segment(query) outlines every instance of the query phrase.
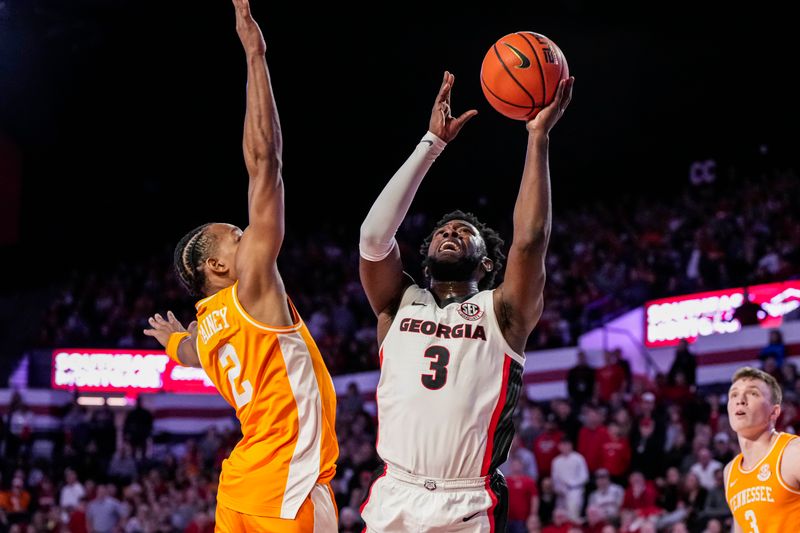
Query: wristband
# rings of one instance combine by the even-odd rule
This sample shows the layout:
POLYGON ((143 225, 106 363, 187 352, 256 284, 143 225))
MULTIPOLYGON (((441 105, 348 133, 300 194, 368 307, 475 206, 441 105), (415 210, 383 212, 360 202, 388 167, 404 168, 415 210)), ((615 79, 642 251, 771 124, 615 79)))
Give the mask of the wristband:
POLYGON ((166 353, 173 361, 182 366, 185 366, 180 360, 178 356, 178 349, 181 342, 190 336, 190 332, 175 332, 170 335, 166 348, 166 353))

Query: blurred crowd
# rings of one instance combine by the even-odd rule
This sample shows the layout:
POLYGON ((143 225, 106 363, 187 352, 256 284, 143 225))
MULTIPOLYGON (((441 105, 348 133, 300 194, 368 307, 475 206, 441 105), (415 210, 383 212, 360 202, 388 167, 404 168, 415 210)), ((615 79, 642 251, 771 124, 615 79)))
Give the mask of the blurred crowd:
MULTIPOLYGON (((607 351, 602 367, 591 367, 581 353, 567 376, 568 397, 540 403, 523 395, 513 416, 517 430, 507 462, 501 466, 509 487, 509 533, 716 533, 730 530, 730 515, 724 496, 721 468, 738 453, 738 442, 727 421, 725 384, 700 391, 696 384, 697 364, 688 344, 681 343, 669 371, 650 380, 633 375, 618 350, 607 351)), ((32 413, 21 395, 16 395, 2 421, 2 464, 0 470, 0 531, 94 533, 196 533, 213 531, 216 486, 222 462, 240 437, 238 431, 219 431, 213 427, 193 438, 153 439, 153 416, 140 404, 115 413, 108 405, 90 410, 75 403, 62 415, 59 431, 45 443, 32 432, 32 413)), ((336 421, 340 455, 332 484, 339 510, 341 532, 350 533, 362 530, 359 508, 380 465, 375 448, 376 422, 362 392, 352 382, 339 398, 336 421)), ((777 430, 795 433, 800 423, 800 380, 795 366, 780 335, 776 330, 761 353, 762 367, 778 378, 785 395, 777 430)))
MULTIPOLYGON (((548 257, 544 315, 529 341, 528 350, 575 345, 582 333, 651 298, 796 278, 800 260, 800 179, 791 171, 774 171, 756 178, 728 180, 687 186, 675 197, 658 200, 621 196, 615 203, 585 205, 561 214, 556 208, 548 257)), ((193 301, 183 292, 172 271, 171 249, 139 263, 123 262, 104 272, 77 272, 63 285, 43 315, 37 338, 32 340, 32 347, 70 346, 136 348, 157 348, 153 340, 142 335, 148 316, 171 308, 186 322, 192 321, 193 301)), ((312 237, 288 233, 278 262, 289 293, 304 318, 334 375, 377 368, 374 318, 358 279, 357 232, 333 225, 317 229, 312 237)), ((439 216, 410 215, 398 233, 402 252, 410 271, 415 274, 419 246, 439 216)), ((507 240, 511 234, 510 219, 497 221, 495 226, 507 240)))
MULTIPOLYGON (((688 343, 680 343, 668 372, 649 380, 634 376, 618 350, 606 351, 603 366, 591 368, 582 353, 566 377, 570 399, 557 399, 544 404, 524 399, 516 410, 517 434, 507 461, 502 467, 509 483, 511 533, 715 533, 731 531, 731 516, 725 497, 723 469, 740 451, 736 435, 731 431, 727 415, 727 383, 697 388, 697 363, 688 343)), ((800 384, 795 364, 786 358, 791 356, 779 330, 774 330, 759 355, 760 366, 777 378, 785 394, 776 430, 796 434, 799 428, 800 384)))

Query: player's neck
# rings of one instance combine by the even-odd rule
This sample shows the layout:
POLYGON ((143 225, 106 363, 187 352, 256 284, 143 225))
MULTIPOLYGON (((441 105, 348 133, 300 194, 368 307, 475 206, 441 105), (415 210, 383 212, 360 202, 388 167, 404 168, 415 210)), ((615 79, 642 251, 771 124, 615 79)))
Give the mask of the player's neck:
POLYGON ((478 283, 476 280, 462 281, 439 281, 432 278, 430 288, 438 304, 442 307, 454 302, 462 302, 475 294, 479 292, 478 283))
POLYGON ((752 439, 740 435, 738 438, 743 458, 742 467, 747 470, 756 465, 769 451, 774 442, 778 437, 779 433, 774 428, 770 428, 752 439))

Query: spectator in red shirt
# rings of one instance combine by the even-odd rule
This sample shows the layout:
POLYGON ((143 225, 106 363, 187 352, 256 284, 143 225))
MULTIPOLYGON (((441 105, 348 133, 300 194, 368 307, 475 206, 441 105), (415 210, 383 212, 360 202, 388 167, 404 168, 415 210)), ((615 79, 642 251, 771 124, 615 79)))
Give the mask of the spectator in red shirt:
POLYGON ((604 355, 606 364, 596 370, 596 390, 598 398, 601 402, 608 403, 614 394, 623 392, 625 385, 625 371, 618 363, 616 351, 606 351, 604 355))
POLYGON ((586 523, 583 529, 583 533, 602 533, 604 528, 609 525, 606 519, 606 514, 601 507, 589 505, 586 510, 586 523))
POLYGON ((510 463, 510 473, 506 478, 508 489, 508 533, 527 533, 526 522, 532 514, 538 516, 538 507, 539 503, 538 492, 535 480, 526 474, 524 464, 518 458, 511 458, 510 463))
POLYGON ((541 533, 570 533, 575 527, 580 531, 580 527, 575 523, 570 520, 568 511, 565 509, 560 507, 555 509, 552 523, 542 528, 541 533))
POLYGON ((630 445, 627 439, 622 436, 619 425, 612 421, 608 426, 608 438, 602 446, 601 452, 600 467, 606 468, 616 483, 624 483, 623 479, 629 469, 631 457, 631 452, 630 445))
POLYGON ((540 478, 549 477, 551 472, 551 465, 553 460, 559 453, 558 448, 558 444, 562 439, 564 435, 557 427, 554 415, 550 414, 545 422, 544 431, 534 440, 533 449, 535 455, 540 478))
POLYGON ((691 389, 685 374, 681 371, 677 371, 674 376, 674 382, 667 382, 661 387, 659 393, 660 397, 668 403, 684 406, 693 397, 691 389))
POLYGON ((81 497, 77 506, 70 513, 67 525, 69 533, 88 533, 86 515, 87 497, 81 497))
POLYGON ((623 511, 633 511, 638 515, 647 515, 651 514, 657 509, 656 505, 657 491, 651 482, 646 481, 644 476, 641 472, 635 471, 629 475, 629 485, 625 492, 622 508, 623 511))
POLYGON ((608 429, 602 424, 603 416, 601 411, 595 406, 587 406, 584 411, 584 424, 579 433, 577 450, 585 459, 590 473, 593 473, 602 466, 603 452, 604 447, 609 438, 608 429))
POLYGON ((45 476, 41 481, 37 490, 37 495, 38 509, 44 511, 48 511, 56 505, 55 488, 49 477, 45 476))
POLYGON ((185 530, 185 533, 214 533, 215 523, 213 518, 208 510, 204 509, 197 512, 190 523, 185 530))

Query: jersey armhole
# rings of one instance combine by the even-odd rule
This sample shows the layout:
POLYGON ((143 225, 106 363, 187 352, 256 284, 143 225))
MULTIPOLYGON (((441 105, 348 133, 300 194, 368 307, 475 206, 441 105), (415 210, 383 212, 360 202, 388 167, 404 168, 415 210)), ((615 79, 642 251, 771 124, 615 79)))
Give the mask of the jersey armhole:
POLYGON ((496 333, 503 343, 505 348, 506 354, 523 367, 523 373, 524 371, 526 357, 524 351, 521 355, 512 349, 508 341, 503 334, 503 332, 498 320, 498 314, 494 308, 494 294, 497 288, 486 291, 488 295, 488 303, 484 304, 488 307, 491 306, 491 316, 489 319, 496 333))
POLYGON ((235 308, 239 315, 247 322, 258 329, 268 331, 274 333, 289 333, 299 331, 303 324, 302 320, 293 305, 290 298, 286 295, 287 304, 293 319, 296 319, 295 323, 289 326, 272 326, 261 322, 252 317, 244 308, 238 297, 238 279, 231 288, 231 297, 235 308))
POLYGON ((729 465, 723 466, 723 475, 724 491, 727 502, 728 499, 728 491, 733 473, 735 471, 737 462, 740 460, 741 454, 738 454, 730 461, 729 465), (729 466, 727 477, 725 474, 725 468, 729 466))

